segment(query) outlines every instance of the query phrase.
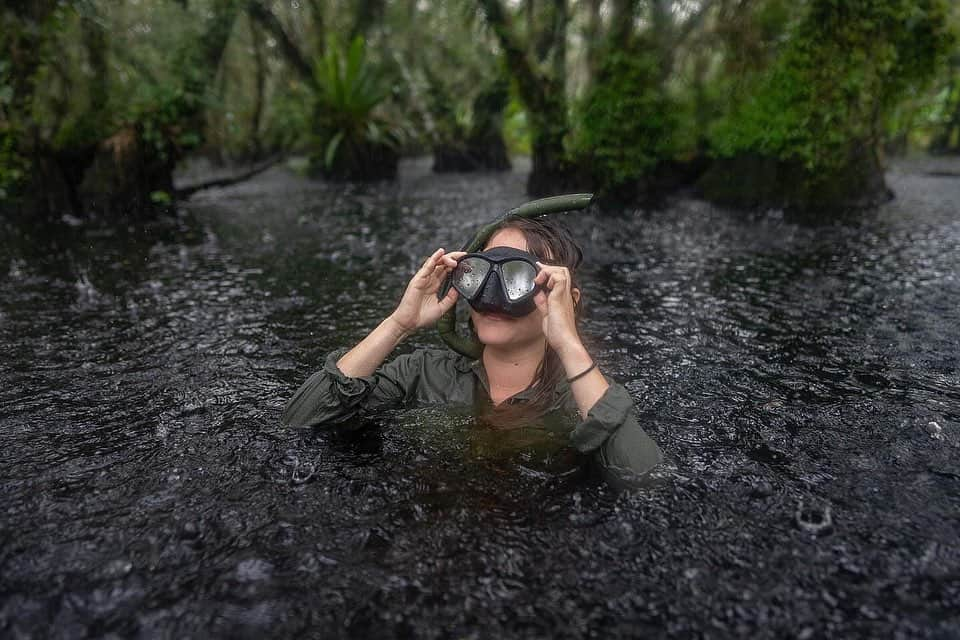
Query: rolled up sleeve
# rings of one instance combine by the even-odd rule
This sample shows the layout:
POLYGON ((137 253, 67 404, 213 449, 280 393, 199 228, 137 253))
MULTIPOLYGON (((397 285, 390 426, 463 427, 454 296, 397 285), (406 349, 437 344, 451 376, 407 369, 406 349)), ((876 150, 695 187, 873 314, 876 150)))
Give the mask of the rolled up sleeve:
POLYGON ((348 349, 340 349, 328 355, 322 369, 309 377, 288 402, 282 414, 282 422, 288 426, 299 427, 342 424, 358 416, 364 417, 386 409, 435 403, 466 402, 472 398, 472 384, 465 384, 465 376, 469 377, 470 366, 462 358, 447 351, 423 349, 399 356, 382 366, 371 376, 349 377, 339 370, 337 363, 348 349))
POLYGON ((402 402, 404 395, 404 388, 399 384, 397 366, 392 367, 388 374, 379 371, 372 376, 348 377, 340 371, 336 364, 348 349, 340 349, 329 354, 326 359, 323 368, 309 377, 286 404, 281 419, 286 426, 298 427, 341 423, 369 410, 380 409, 402 402))
POLYGON ((576 426, 570 437, 572 445, 581 453, 594 453, 606 472, 612 474, 616 480, 627 483, 640 479, 663 460, 662 452, 653 439, 643 430, 638 421, 632 398, 623 386, 608 380, 609 386, 605 393, 590 410, 586 418, 576 426))

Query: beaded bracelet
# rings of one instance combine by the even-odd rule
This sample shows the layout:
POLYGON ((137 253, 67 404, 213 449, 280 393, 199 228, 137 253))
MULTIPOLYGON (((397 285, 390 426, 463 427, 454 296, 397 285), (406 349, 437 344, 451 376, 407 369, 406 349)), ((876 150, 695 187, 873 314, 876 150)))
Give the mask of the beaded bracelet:
POLYGON ((567 383, 572 383, 581 378, 585 376, 597 367, 597 365, 594 361, 591 366, 582 372, 574 376, 567 379, 567 383))

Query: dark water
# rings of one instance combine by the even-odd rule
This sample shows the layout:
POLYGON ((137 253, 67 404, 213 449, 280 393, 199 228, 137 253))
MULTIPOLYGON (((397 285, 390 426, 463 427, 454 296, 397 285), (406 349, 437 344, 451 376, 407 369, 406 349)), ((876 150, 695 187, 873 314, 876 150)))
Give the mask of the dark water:
MULTIPOLYGON (((470 428, 470 417, 432 409, 385 415, 380 426, 352 436, 285 430, 277 424, 283 402, 330 350, 356 341, 391 309, 420 258, 435 247, 459 245, 476 223, 523 200, 523 176, 433 176, 422 162, 411 162, 396 185, 347 188, 308 183, 277 168, 247 184, 198 195, 181 218, 151 230, 109 230, 72 220, 50 227, 0 223, 0 637, 399 637, 446 638, 634 636, 670 637, 953 638, 960 636, 960 248, 960 179, 925 177, 915 165, 890 175, 900 199, 855 223, 813 228, 789 224, 776 214, 740 217, 685 199, 658 210, 580 217, 574 224, 587 247, 588 338, 603 369, 631 389, 645 426, 672 458, 655 487, 621 494, 590 478, 542 467, 535 452, 513 448, 470 428)), ((405 348, 437 343, 425 333, 405 348)))

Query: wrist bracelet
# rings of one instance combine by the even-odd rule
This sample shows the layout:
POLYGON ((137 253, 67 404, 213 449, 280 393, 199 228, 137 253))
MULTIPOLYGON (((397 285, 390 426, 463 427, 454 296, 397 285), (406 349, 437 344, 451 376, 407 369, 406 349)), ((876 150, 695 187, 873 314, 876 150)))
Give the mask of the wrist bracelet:
POLYGON ((596 368, 597 365, 594 361, 591 366, 582 372, 574 376, 567 379, 567 383, 572 383, 581 378, 585 376, 596 368))

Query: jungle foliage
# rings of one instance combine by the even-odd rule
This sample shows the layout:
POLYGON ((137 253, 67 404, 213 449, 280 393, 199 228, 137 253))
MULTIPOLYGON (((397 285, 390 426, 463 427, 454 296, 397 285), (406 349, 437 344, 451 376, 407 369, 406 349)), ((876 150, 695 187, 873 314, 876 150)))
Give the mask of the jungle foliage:
POLYGON ((588 169, 591 186, 602 192, 619 192, 637 184, 640 179, 676 150, 673 136, 678 124, 675 103, 659 85, 659 67, 649 48, 641 45, 606 55, 595 80, 577 105, 575 120, 578 124, 570 151, 575 163, 588 169))
POLYGON ((532 165, 527 190, 535 196, 583 188, 630 199, 656 189, 690 183, 710 167, 698 184, 709 198, 740 205, 824 208, 867 205, 886 197, 882 153, 918 150, 960 153, 960 8, 945 0, 400 0, 268 2, 264 0, 14 0, 0 10, 0 203, 35 212, 126 216, 175 201, 173 170, 187 156, 203 154, 215 163, 251 163, 279 154, 306 156, 313 176, 366 181, 392 177, 401 154, 433 154, 435 171, 501 170, 511 167, 510 153, 529 153, 532 165))
POLYGON ((722 157, 750 151, 783 159, 796 159, 812 172, 831 171, 844 163, 850 144, 876 143, 883 137, 882 120, 907 92, 923 87, 939 64, 940 59, 953 43, 946 26, 946 4, 937 0, 813 0, 806 14, 789 33, 787 44, 771 68, 761 71, 715 127, 712 141, 715 152, 722 157))
POLYGON ((889 115, 908 94, 924 88, 954 43, 947 26, 947 4, 938 0, 812 0, 804 13, 787 32, 786 42, 773 64, 755 74, 712 131, 712 150, 718 157, 735 159, 735 163, 719 163, 717 180, 708 180, 708 192, 737 204, 765 204, 820 208, 834 204, 845 205, 870 204, 887 198, 879 153, 889 115), (748 190, 741 195, 725 175, 731 169, 740 175, 748 190), (775 187, 766 198, 763 193, 772 183, 775 187))
POLYGON ((378 111, 389 95, 390 87, 371 65, 368 59, 363 38, 357 35, 347 49, 334 42, 315 69, 315 90, 312 123, 313 146, 319 153, 311 158, 311 171, 333 178, 370 180, 395 177, 398 152, 402 137, 402 129, 378 111))

